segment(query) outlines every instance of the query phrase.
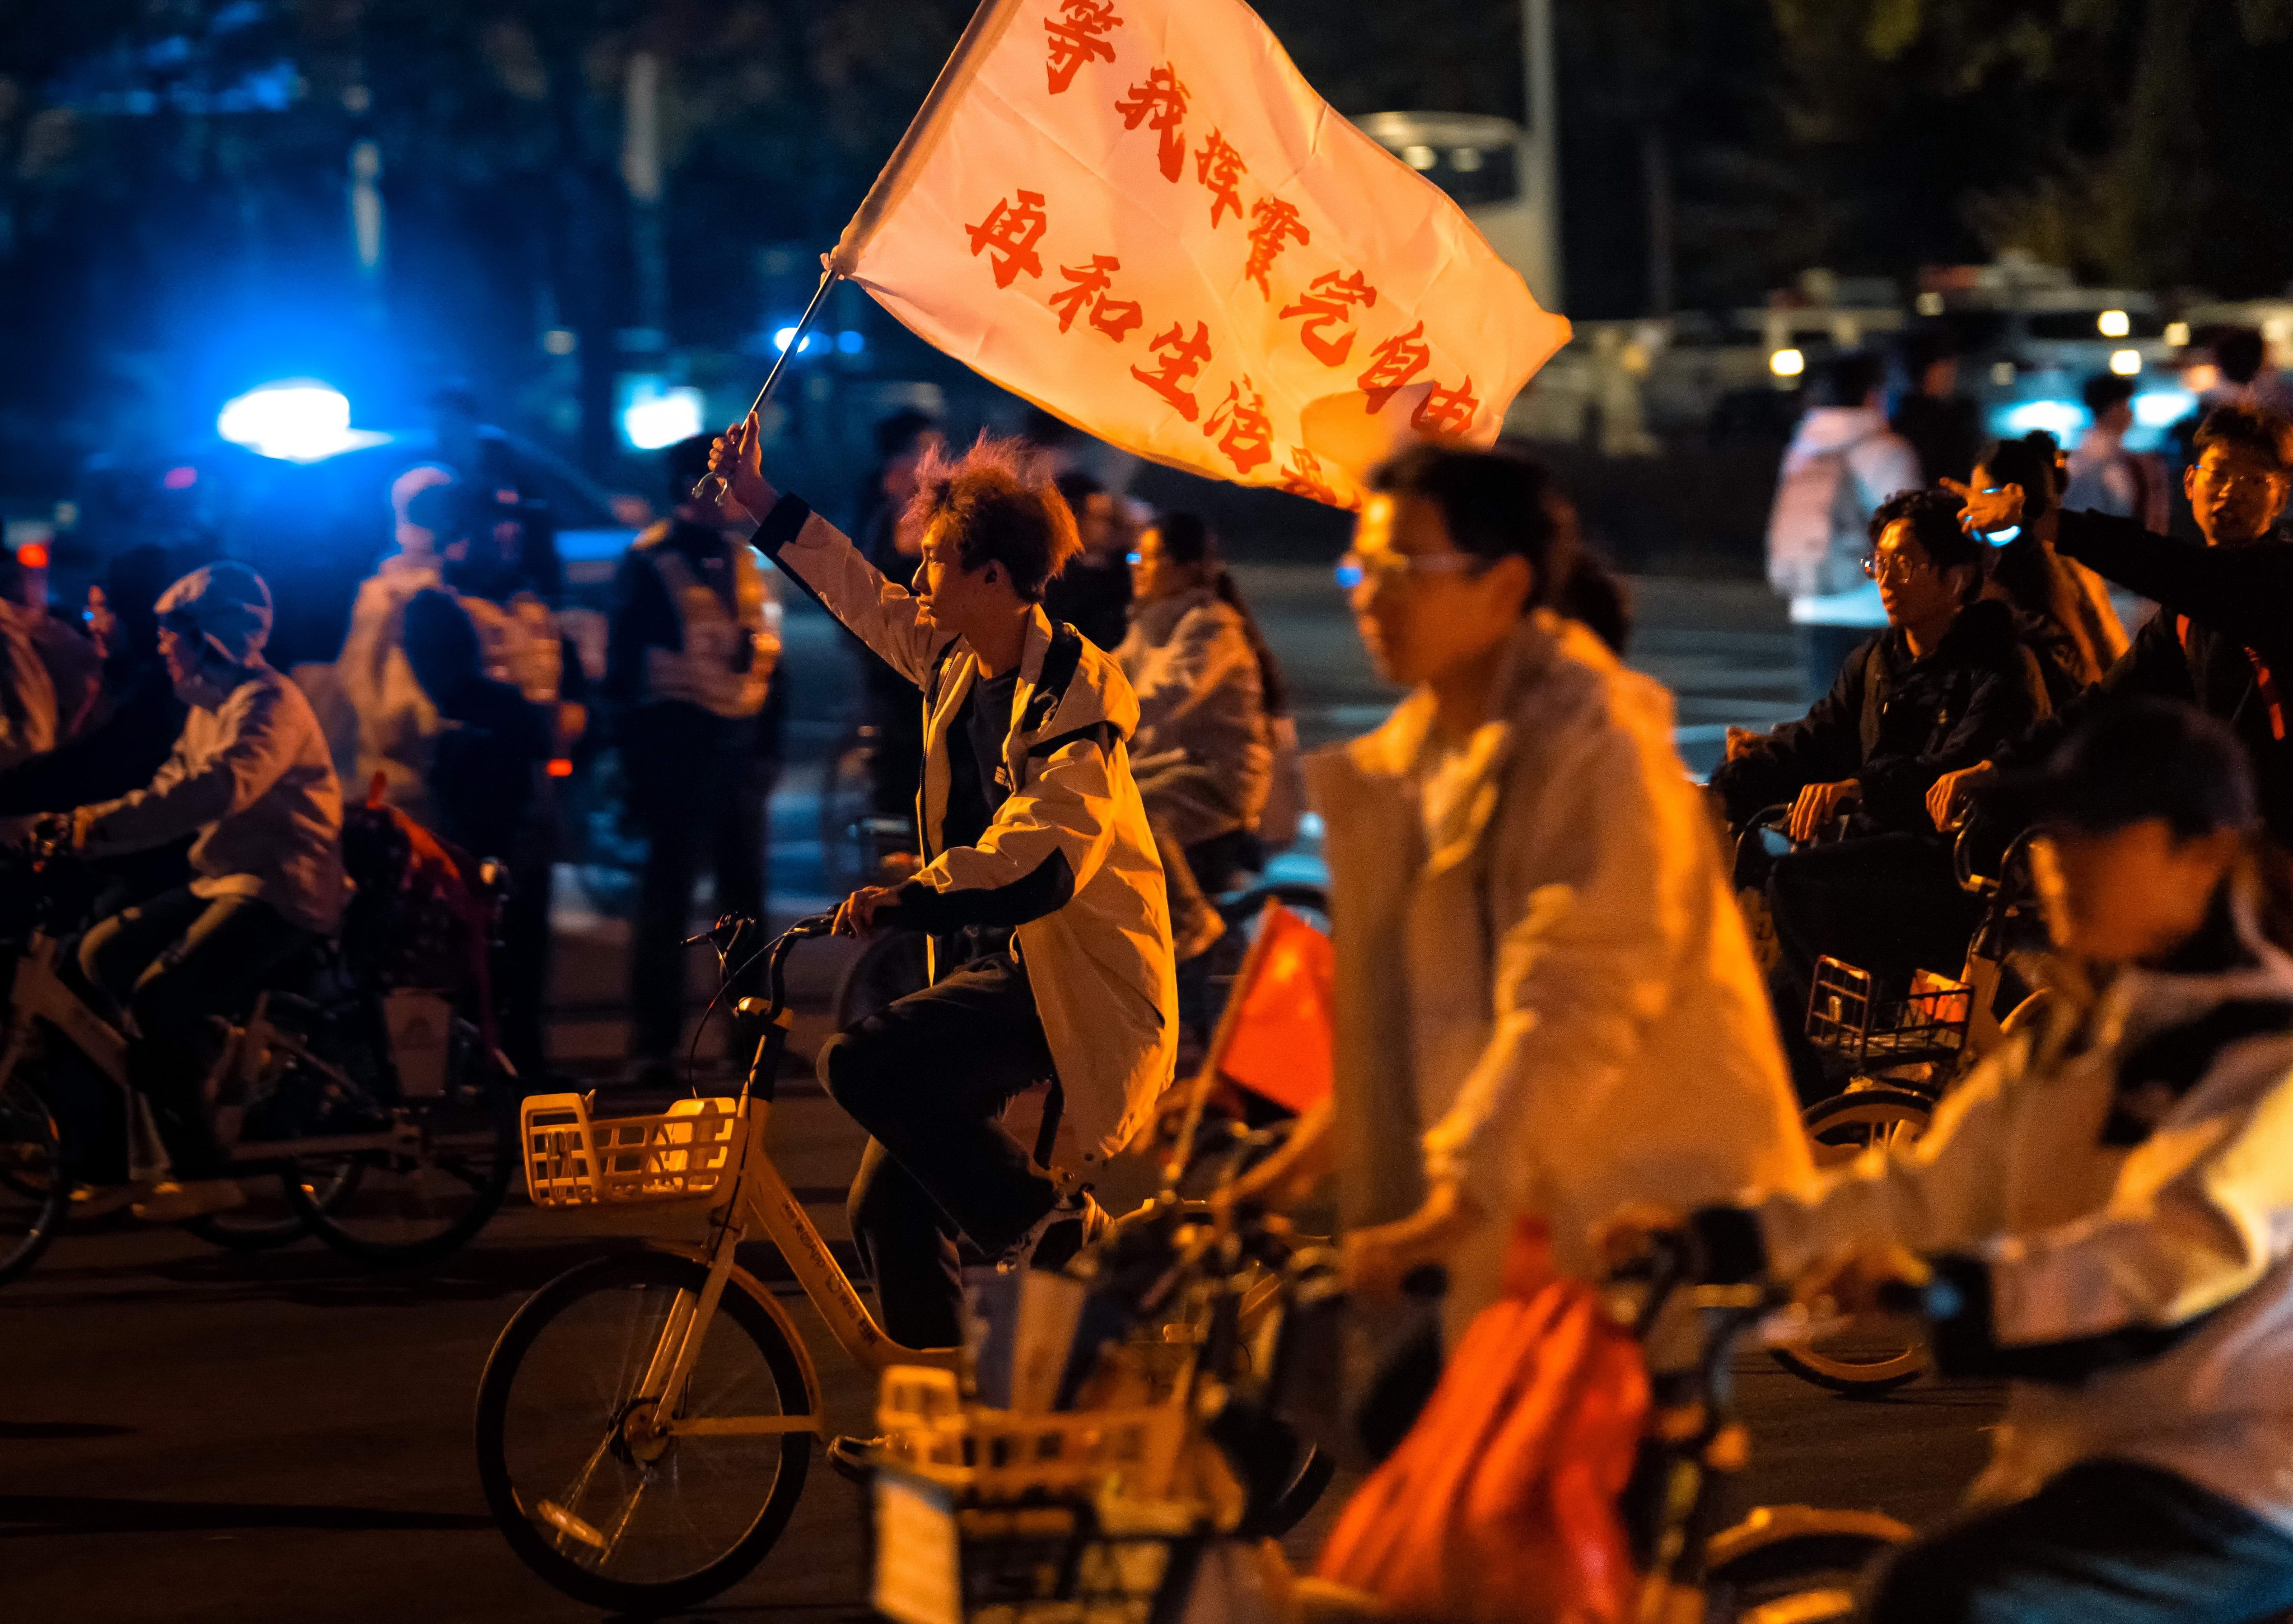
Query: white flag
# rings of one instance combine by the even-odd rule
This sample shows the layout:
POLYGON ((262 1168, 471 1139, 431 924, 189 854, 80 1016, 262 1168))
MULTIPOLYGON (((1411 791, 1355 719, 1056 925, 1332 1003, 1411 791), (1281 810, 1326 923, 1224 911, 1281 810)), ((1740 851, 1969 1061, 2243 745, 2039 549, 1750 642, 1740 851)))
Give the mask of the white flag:
POLYGON ((1451 199, 1335 113, 1306 84, 1273 36, 1241 0, 987 0, 830 261, 928 342, 1068 422, 1128 450, 1200 473, 1355 507, 1367 469, 1413 432, 1493 440, 1513 396, 1568 336, 1451 199))

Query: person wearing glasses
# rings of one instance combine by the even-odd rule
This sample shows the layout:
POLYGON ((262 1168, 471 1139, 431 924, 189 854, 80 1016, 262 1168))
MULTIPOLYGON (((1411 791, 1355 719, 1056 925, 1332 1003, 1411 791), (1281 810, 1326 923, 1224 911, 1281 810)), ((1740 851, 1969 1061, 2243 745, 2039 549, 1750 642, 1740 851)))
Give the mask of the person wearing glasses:
MULTIPOLYGON (((69 812, 73 847, 92 858, 145 851, 191 836, 189 882, 100 920, 81 941, 77 963, 88 983, 108 994, 128 1019, 127 1080, 149 1099, 170 1165, 169 1177, 140 1195, 137 1216, 170 1222, 238 1206, 244 1200, 207 1118, 200 1086, 213 1056, 210 1017, 240 1014, 281 961, 338 928, 349 890, 341 850, 343 801, 327 741, 301 689, 261 658, 273 618, 265 582, 246 565, 227 561, 202 569, 172 585, 156 604, 159 650, 187 714, 173 752, 146 787, 69 812)), ((118 1183, 125 1168, 89 1169, 88 1184, 118 1183)))
MULTIPOLYGON (((2293 480, 2293 421, 2261 407, 2232 404, 2213 409, 2200 424, 2184 485, 2203 543, 2151 533, 2135 520, 2085 510, 2063 510, 2054 538, 2055 551, 2161 607, 2082 702, 2139 693, 2189 702, 2231 724, 2251 756, 2267 828, 2280 844, 2293 844, 2293 549, 2279 529, 2293 480)), ((1996 768, 2035 763, 2058 744, 2079 706, 1937 781, 1928 797, 1928 812, 1939 827, 1949 820, 1962 794, 1996 768)), ((2030 504, 2020 484, 1966 490, 1962 522, 1971 531, 1988 535, 2023 522, 2030 504)))
POLYGON ((1983 597, 1988 548, 1959 526, 1956 497, 1932 491, 1898 494, 1873 514, 1867 570, 1877 586, 1889 624, 1850 655, 1830 692, 1803 718, 1762 735, 1731 728, 1725 759, 1709 783, 1732 827, 1742 827, 1766 807, 1789 804, 1788 836, 1802 848, 1770 860, 1755 842, 1746 842, 1739 885, 1762 886, 1775 922, 1780 960, 1772 972, 1777 1009, 1804 1095, 1819 1095, 1822 1080, 1798 1030, 1816 958, 1828 954, 1869 970, 1898 988, 1918 968, 1956 971, 1976 919, 1973 902, 1957 886, 1949 846, 1926 823, 1924 797, 1941 774, 1976 763, 2050 713, 2046 671, 2005 602, 1983 597), (1847 839, 1817 844, 1843 818, 1847 839))
POLYGON ((1341 574, 1377 673, 1410 692, 1374 732, 1308 758, 1309 788, 1325 824, 1335 950, 1335 1092, 1231 1198, 1290 1205, 1333 1168, 1352 1289, 1387 1293, 1420 1264, 1441 1264, 1450 1281, 1442 1319, 1448 1340, 1499 1294, 1509 1241, 1544 1236, 1560 1269, 1590 1270, 1589 1227, 1623 1192, 1788 1186, 1809 1176, 1808 1159, 1756 966, 1702 806, 1673 745, 1672 697, 1555 608, 1577 545, 1548 470, 1521 456, 1425 442, 1376 471, 1341 574))

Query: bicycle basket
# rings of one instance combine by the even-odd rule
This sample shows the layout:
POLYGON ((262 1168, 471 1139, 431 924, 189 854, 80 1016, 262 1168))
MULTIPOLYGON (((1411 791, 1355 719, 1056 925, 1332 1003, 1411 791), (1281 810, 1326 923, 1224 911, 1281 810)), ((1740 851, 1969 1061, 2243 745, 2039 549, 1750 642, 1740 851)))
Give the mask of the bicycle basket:
POLYGON ((1870 974, 1827 956, 1818 960, 1804 1030, 1811 1045, 1860 1064, 1904 1065, 1956 1056, 1963 1045, 1972 1013, 1973 991, 1965 982, 1923 971, 1916 974, 1908 997, 1883 998, 1870 974))
POLYGON ((1219 1532, 1209 1506, 1171 1496, 1187 1421, 1184 1404, 1056 1413, 1018 1413, 964 1403, 952 1371, 895 1366, 885 1371, 878 1414, 880 1467, 874 1478, 876 1608, 903 1624, 1167 1624, 1181 1608, 1203 1546, 1219 1532))
POLYGON ((536 1206, 616 1205, 703 1199, 715 1194, 730 1173, 739 1119, 736 1101, 723 1097, 675 1101, 667 1114, 603 1119, 589 1116, 589 1095, 563 1093, 532 1096, 522 1104, 521 1123, 530 1198, 536 1206))
POLYGON ((1154 1500, 1170 1492, 1185 1431, 1185 1407, 1177 1402, 1135 1408, 1056 1412, 1017 1412, 962 1404, 952 1372, 922 1367, 893 1367, 885 1373, 877 1418, 883 1458, 904 1472, 981 1499, 1000 1500, 1032 1494, 1083 1491, 1113 1483, 1129 1496, 1154 1500))

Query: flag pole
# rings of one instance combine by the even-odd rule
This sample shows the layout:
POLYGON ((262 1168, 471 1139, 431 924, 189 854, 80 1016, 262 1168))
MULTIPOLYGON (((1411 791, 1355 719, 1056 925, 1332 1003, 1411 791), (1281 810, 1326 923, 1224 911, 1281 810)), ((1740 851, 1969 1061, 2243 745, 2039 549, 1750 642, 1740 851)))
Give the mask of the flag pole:
MULTIPOLYGON (((784 347, 780 351, 744 417, 755 416, 770 396, 790 356, 800 350, 809 328, 822 309, 830 289, 839 278, 834 269, 824 269, 819 283, 784 347)), ((729 490, 729 482, 720 474, 713 473, 704 476, 693 489, 691 495, 694 501, 707 503, 717 500, 729 490)))
MULTIPOLYGON (((835 280, 850 274, 868 240, 930 150, 947 113, 968 84, 976 64, 995 44, 1017 12, 1021 0, 982 0, 920 108, 839 238, 834 251, 824 258, 822 277, 788 345, 776 359, 749 411, 753 416, 768 399, 789 358, 798 347, 835 280)), ((713 500, 728 488, 720 475, 711 473, 693 488, 695 501, 713 500)))

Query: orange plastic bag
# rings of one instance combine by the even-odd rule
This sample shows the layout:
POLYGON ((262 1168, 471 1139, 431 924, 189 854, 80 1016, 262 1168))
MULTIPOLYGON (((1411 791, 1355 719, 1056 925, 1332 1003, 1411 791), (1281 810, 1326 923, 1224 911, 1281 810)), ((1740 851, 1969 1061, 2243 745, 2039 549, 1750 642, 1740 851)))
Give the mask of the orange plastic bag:
POLYGON ((1632 1615, 1636 1580, 1617 1503, 1631 1475, 1649 1396, 1639 1344, 1603 1313, 1592 1287, 1552 1273, 1546 1232, 1525 1223, 1515 1234, 1507 1261, 1506 1296, 1475 1318, 1411 1434, 1349 1502, 1317 1568, 1317 1577, 1373 1594, 1398 1614, 1489 1624, 1616 1624, 1632 1615))

